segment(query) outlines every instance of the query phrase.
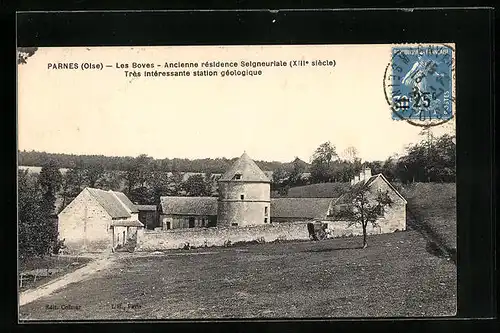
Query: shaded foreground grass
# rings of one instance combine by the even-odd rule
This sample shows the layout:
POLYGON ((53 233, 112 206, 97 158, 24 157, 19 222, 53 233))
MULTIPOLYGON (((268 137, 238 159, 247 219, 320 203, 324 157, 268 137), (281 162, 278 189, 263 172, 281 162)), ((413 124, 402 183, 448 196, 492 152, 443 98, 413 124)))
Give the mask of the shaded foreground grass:
POLYGON ((22 275, 22 283, 19 287, 19 291, 23 291, 32 288, 36 288, 48 282, 78 269, 82 267, 91 261, 91 258, 68 256, 47 256, 45 257, 35 257, 23 259, 20 259, 18 263, 19 267, 19 278, 20 280, 22 275))
POLYGON ((408 200, 408 210, 415 220, 415 223, 429 231, 436 240, 448 249, 456 252, 457 245, 456 240, 457 235, 456 196, 456 183, 415 183, 406 185, 400 185, 401 194, 408 200))
POLYGON ((126 319, 246 318, 366 317, 437 316, 454 315, 456 306, 456 266, 447 259, 433 256, 426 251, 426 240, 417 232, 410 231, 369 237, 369 248, 359 249, 361 238, 332 239, 319 242, 297 242, 241 246, 236 248, 214 248, 183 251, 169 251, 159 255, 131 254, 120 254, 111 268, 94 274, 87 280, 69 285, 60 291, 20 308, 20 318, 29 320, 126 319), (74 309, 60 309, 69 305, 74 309))

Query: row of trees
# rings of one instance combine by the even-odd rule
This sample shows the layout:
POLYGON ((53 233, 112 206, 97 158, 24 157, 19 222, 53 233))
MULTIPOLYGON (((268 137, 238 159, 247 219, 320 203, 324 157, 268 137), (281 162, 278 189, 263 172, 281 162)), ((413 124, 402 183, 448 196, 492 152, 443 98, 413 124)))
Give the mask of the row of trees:
POLYGON ((444 135, 436 138, 430 131, 423 131, 421 135, 425 138, 418 143, 407 147, 406 154, 397 158, 391 157, 384 161, 376 161, 365 164, 371 168, 374 173, 382 173, 390 180, 404 183, 417 182, 455 182, 456 174, 456 148, 455 137, 450 135, 444 135))
MULTIPOLYGON (((134 167, 137 162, 137 158, 131 157, 112 157, 101 155, 84 155, 60 154, 32 151, 19 151, 19 165, 28 166, 41 166, 52 160, 56 162, 61 168, 72 168, 83 164, 89 167, 97 167, 107 170, 124 171, 134 167)), ((224 173, 233 163, 236 158, 230 159, 225 158, 185 159, 176 158, 172 159, 156 159, 150 158, 150 163, 154 164, 156 168, 170 172, 199 172, 201 171, 211 173, 224 173)), ((256 161, 257 165, 264 170, 273 170, 281 165, 281 162, 270 161, 256 161)))
POLYGON ((447 134, 436 138, 428 128, 421 132, 422 140, 415 144, 408 146, 404 155, 400 156, 392 156, 383 161, 361 162, 354 147, 349 147, 339 155, 335 146, 328 142, 323 143, 317 148, 312 156, 310 166, 301 160, 297 159, 287 166, 281 166, 273 172, 273 189, 285 195, 288 188, 313 183, 338 182, 349 182, 364 167, 370 167, 373 174, 381 173, 391 181, 404 183, 413 182, 454 182, 456 174, 456 148, 455 137, 447 134), (310 170, 310 177, 301 177, 306 170, 310 170))

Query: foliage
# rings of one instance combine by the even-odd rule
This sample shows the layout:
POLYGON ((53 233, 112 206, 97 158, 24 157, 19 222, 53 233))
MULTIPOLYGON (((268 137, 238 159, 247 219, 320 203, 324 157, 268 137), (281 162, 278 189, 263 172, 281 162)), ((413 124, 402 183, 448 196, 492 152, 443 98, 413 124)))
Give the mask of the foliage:
POLYGON ((207 186, 208 185, 203 175, 198 174, 196 174, 191 176, 182 184, 183 188, 188 196, 210 196, 212 191, 210 190, 212 189, 207 186))
MULTIPOLYGON (((220 158, 188 159, 181 159, 177 158, 171 159, 167 158, 161 159, 154 159, 150 157, 144 158, 148 155, 142 155, 138 157, 123 156, 121 157, 112 157, 100 155, 81 155, 50 153, 24 150, 19 152, 19 165, 28 166, 41 166, 49 160, 53 160, 57 162, 61 168, 73 168, 77 162, 83 163, 88 167, 97 165, 102 166, 105 170, 122 171, 126 171, 137 166, 138 158, 147 159, 153 164, 160 169, 169 172, 207 172, 213 174, 222 174, 232 165, 235 159, 220 158)), ((258 166, 263 170, 273 170, 284 163, 273 161, 255 161, 258 166)))
POLYGON ((312 157, 311 168, 311 177, 314 182, 330 182, 334 181, 331 166, 334 159, 337 159, 336 147, 329 141, 320 145, 315 151, 312 157))
POLYGON ((23 171, 19 170, 18 173, 18 239, 19 251, 21 256, 31 256, 40 252, 38 241, 38 234, 40 219, 40 214, 41 192, 37 185, 37 176, 28 173, 28 170, 23 171))
POLYGON ((31 175, 28 171, 18 171, 18 221, 19 251, 21 256, 42 256, 50 254, 54 249, 58 242, 57 219, 55 210, 56 194, 60 187, 62 182, 62 176, 56 163, 50 161, 43 166, 39 176, 31 175))
POLYGON ((39 49, 36 47, 19 47, 17 48, 17 52, 18 58, 17 56, 18 62, 18 64, 25 64, 27 63, 27 59, 33 55, 39 49))
POLYGON ((393 203, 387 191, 383 192, 379 190, 374 197, 370 191, 369 187, 363 186, 357 186, 352 189, 352 191, 346 194, 346 202, 342 205, 340 209, 334 210, 333 214, 333 218, 339 220, 344 220, 348 221, 349 225, 361 225, 363 233, 363 248, 366 248, 367 244, 366 238, 367 234, 366 229, 369 222, 375 227, 379 218, 384 216, 385 208, 393 203))
POLYGON ((399 159, 396 165, 396 177, 404 183, 413 182, 455 182, 456 170, 455 164, 456 154, 455 136, 444 135, 436 139, 431 136, 419 143, 411 146, 407 148, 408 153, 399 159))

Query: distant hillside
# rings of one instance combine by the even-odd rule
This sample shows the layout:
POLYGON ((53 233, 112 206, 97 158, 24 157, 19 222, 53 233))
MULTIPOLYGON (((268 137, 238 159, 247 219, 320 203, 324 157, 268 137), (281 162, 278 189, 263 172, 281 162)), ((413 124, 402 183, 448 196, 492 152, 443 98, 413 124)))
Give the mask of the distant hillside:
POLYGON ((413 183, 405 185, 395 184, 400 193, 408 200, 408 211, 412 214, 416 221, 429 229, 439 238, 441 243, 449 249, 456 250, 456 239, 457 235, 456 230, 456 183, 413 183))
POLYGON ((350 183, 344 183, 338 182, 336 183, 320 183, 307 185, 303 186, 293 187, 289 189, 287 197, 325 197, 329 198, 331 197, 335 198, 346 192, 349 189, 350 183))
MULTIPOLYGON (((18 168, 20 170, 27 170, 31 173, 40 173, 42 167, 36 166, 27 166, 19 165, 18 168)), ((190 176, 195 175, 200 175, 204 176, 206 174, 202 172, 181 172, 183 176, 183 181, 187 180, 190 176)), ((111 170, 113 171, 109 171, 114 174, 122 175, 125 173, 121 171, 111 170)), ((62 168, 58 169, 60 170, 62 174, 66 173, 68 169, 66 168, 62 168)), ((223 175, 219 173, 214 173, 210 175, 217 177, 223 175)), ((168 172, 167 175, 172 175, 172 172, 168 172)))
MULTIPOLYGON (((54 161, 63 169, 72 168, 80 162, 88 166, 98 165, 103 167, 107 170, 114 170, 123 171, 133 164, 138 157, 134 157, 126 156, 116 157, 100 155, 80 155, 51 153, 32 151, 19 151, 18 158, 18 165, 28 167, 40 167, 50 160, 54 161)), ((177 171, 181 172, 222 174, 232 165, 237 157, 230 159, 222 158, 186 159, 182 159, 176 158, 154 159, 145 155, 141 155, 141 157, 149 160, 166 171, 177 171)), ((274 161, 258 161, 257 159, 256 164, 264 171, 272 171, 285 164, 291 164, 274 161)))

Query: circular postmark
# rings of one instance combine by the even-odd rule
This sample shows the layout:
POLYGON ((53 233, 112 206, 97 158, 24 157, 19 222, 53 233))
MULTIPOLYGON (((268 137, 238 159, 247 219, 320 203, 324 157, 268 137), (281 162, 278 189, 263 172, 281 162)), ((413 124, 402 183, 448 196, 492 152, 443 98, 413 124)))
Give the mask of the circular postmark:
POLYGON ((415 126, 426 127, 441 125, 454 118, 455 108, 455 93, 454 89, 455 71, 455 51, 453 47, 443 44, 420 44, 414 45, 394 45, 391 50, 391 60, 385 69, 383 86, 384 94, 394 120, 403 120, 415 126))

